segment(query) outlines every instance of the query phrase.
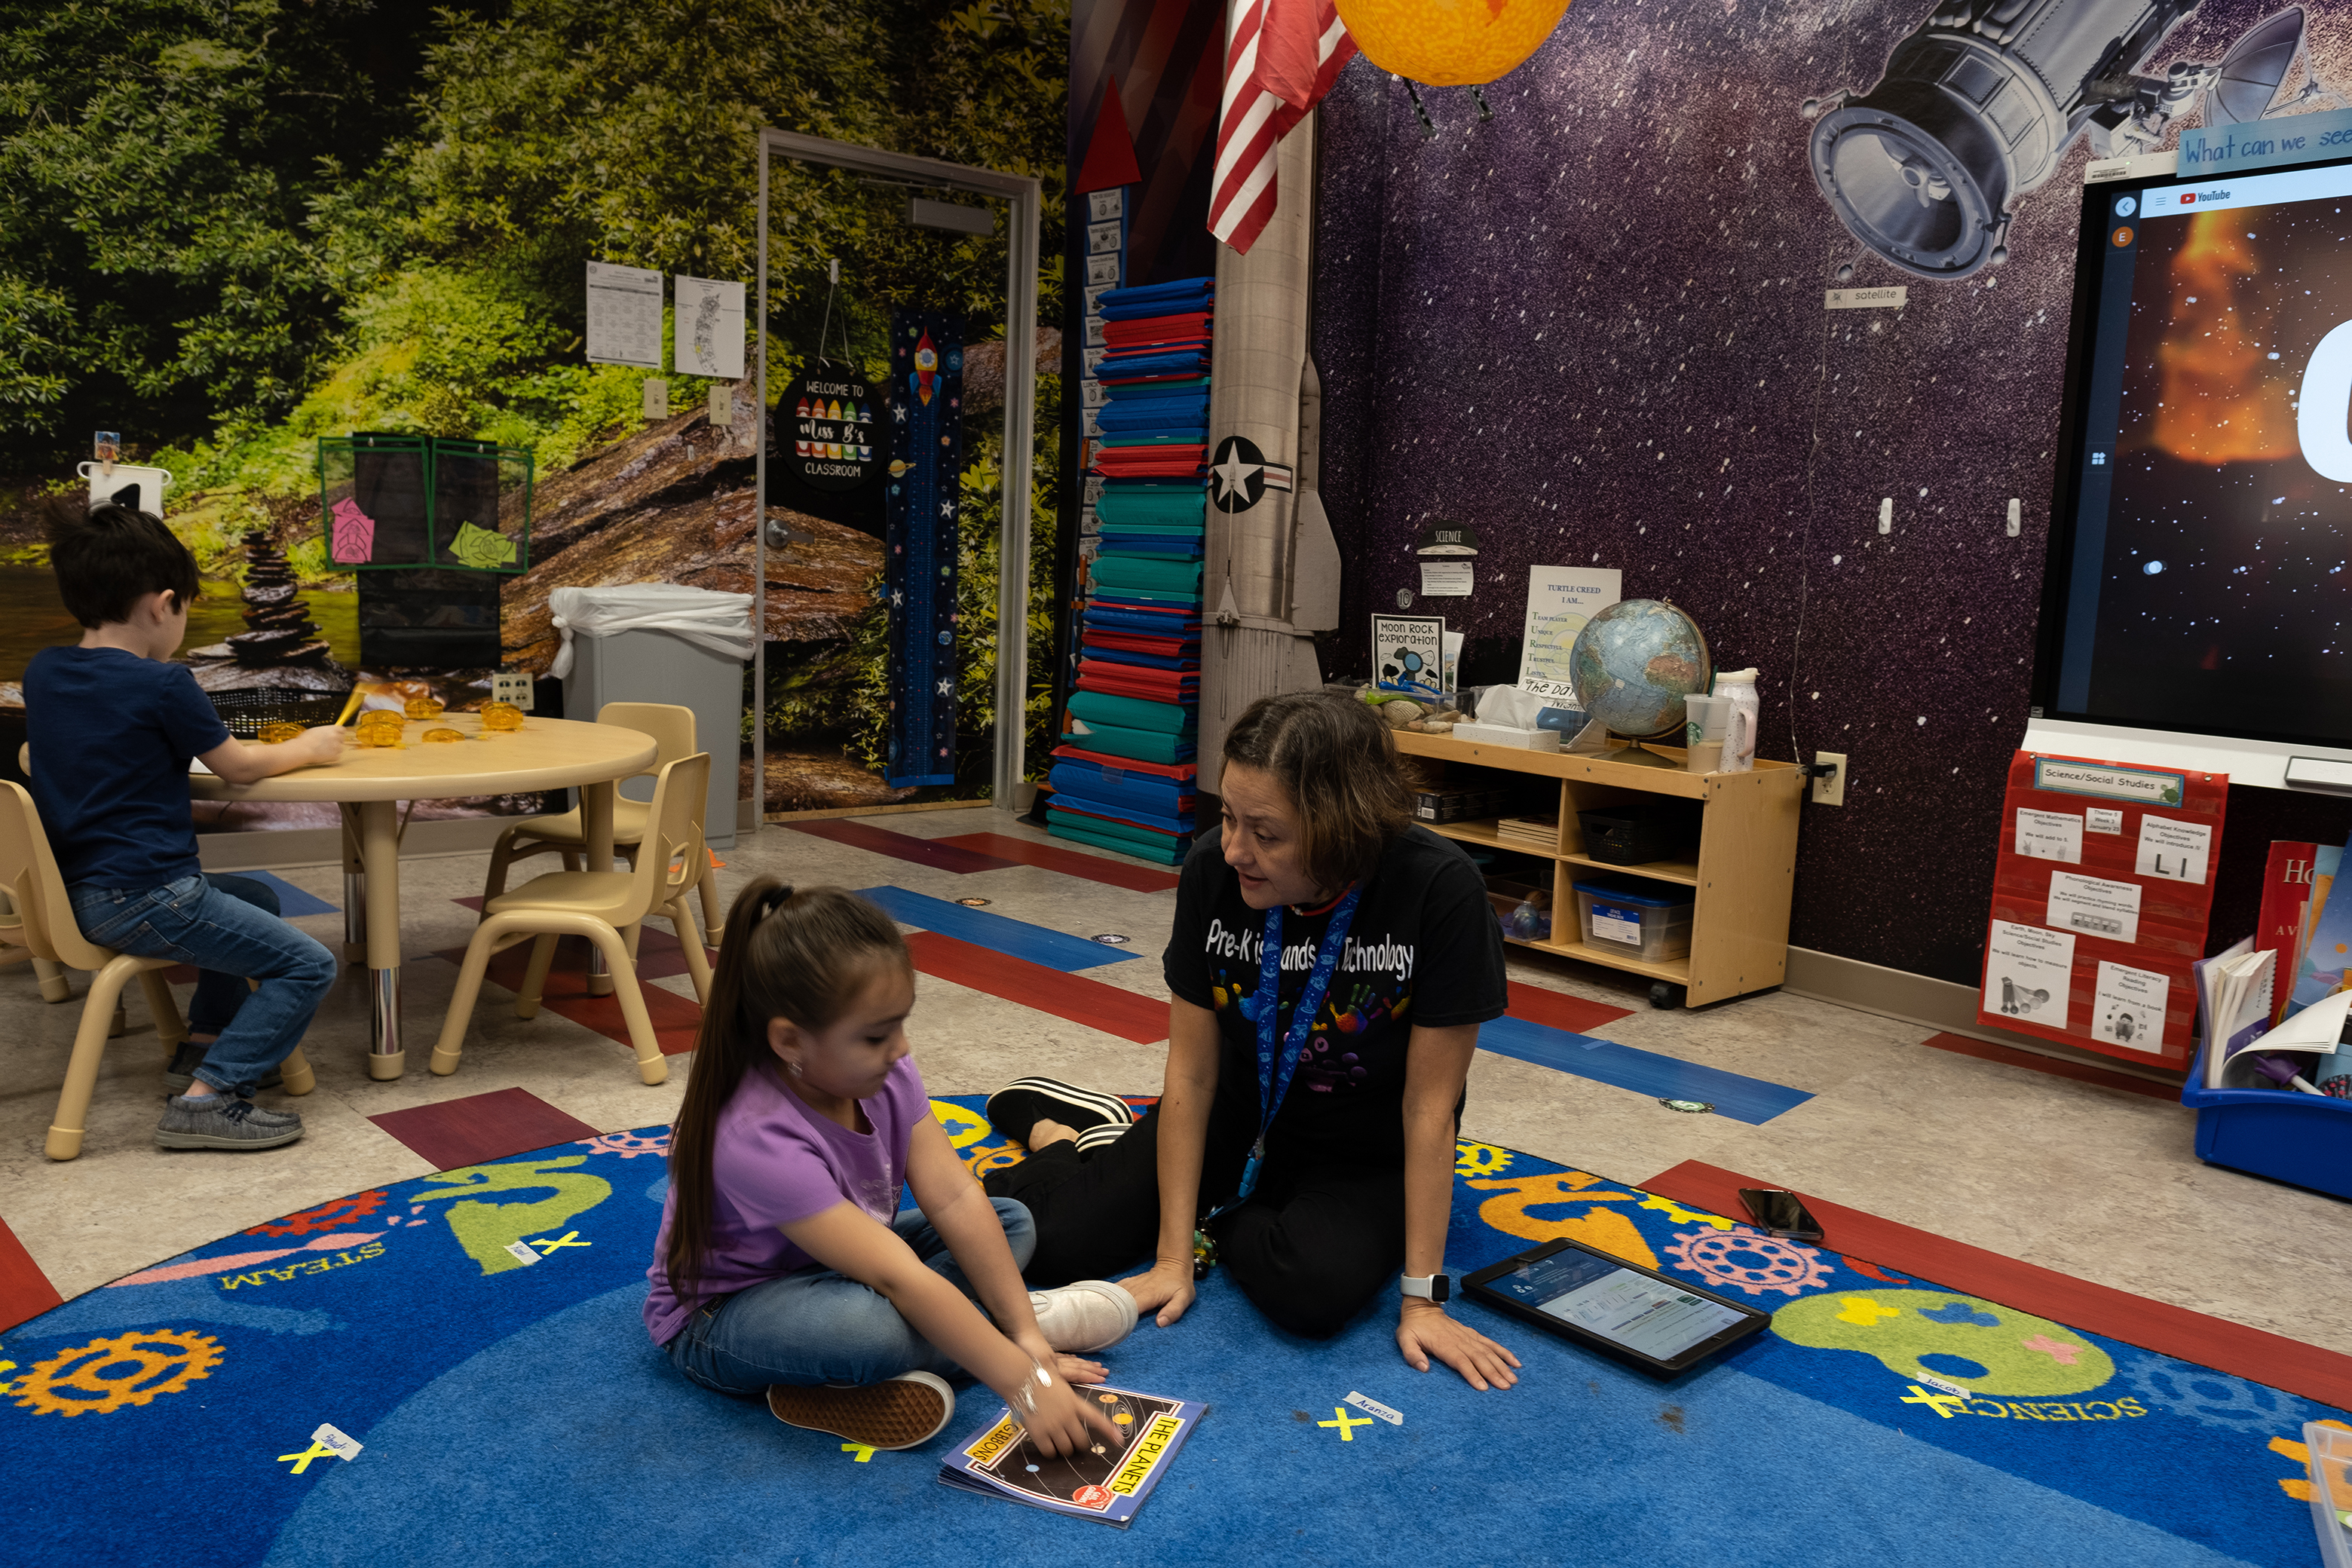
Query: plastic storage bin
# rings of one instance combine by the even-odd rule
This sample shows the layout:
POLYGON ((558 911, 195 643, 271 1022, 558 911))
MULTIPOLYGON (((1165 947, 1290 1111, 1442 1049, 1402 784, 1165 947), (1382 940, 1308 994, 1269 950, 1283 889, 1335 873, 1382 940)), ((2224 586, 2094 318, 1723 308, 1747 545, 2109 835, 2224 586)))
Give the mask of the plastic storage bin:
POLYGON ((1687 956, 1690 945, 1695 894, 1691 889, 1671 885, 1595 879, 1573 883, 1583 943, 1653 962, 1687 956))
POLYGON ((2311 1485, 2310 1502, 2323 1562, 2328 1568, 2352 1568, 2352 1529, 2344 1521, 2352 1515, 2352 1432, 2314 1421, 2304 1426, 2303 1435, 2308 1452, 2308 1470, 2311 1485))
POLYGON ((1610 864, 1633 865, 1664 859, 1698 843, 1701 829, 1700 808, 1696 803, 1678 800, 1642 800, 1578 813, 1588 857, 1610 864))
POLYGON ((2205 1089, 2203 1051, 2200 1047, 2180 1100, 2197 1112, 2194 1151, 2202 1161, 2352 1199, 2352 1100, 2269 1089, 2205 1089))

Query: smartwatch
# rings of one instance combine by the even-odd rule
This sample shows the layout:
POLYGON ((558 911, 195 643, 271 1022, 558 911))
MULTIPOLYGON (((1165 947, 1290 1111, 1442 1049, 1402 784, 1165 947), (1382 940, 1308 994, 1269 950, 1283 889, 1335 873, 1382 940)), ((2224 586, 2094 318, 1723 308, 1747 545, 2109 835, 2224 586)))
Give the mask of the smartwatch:
POLYGON ((1442 1272, 1426 1277, 1403 1276, 1401 1282, 1402 1291, 1404 1297, 1426 1299, 1437 1303, 1444 1303, 1449 1300, 1452 1293, 1450 1277, 1442 1272))

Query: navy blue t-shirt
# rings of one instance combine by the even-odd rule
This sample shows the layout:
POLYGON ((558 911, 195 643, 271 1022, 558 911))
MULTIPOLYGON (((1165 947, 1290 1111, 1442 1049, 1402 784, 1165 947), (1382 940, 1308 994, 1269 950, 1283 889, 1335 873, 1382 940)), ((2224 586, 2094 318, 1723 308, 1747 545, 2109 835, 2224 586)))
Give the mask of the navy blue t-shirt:
POLYGON ((228 731, 186 665, 150 660, 119 648, 46 648, 31 661, 23 682, 32 762, 31 792, 65 883, 141 889, 163 885, 200 870, 188 784, 190 760, 227 741, 228 731))

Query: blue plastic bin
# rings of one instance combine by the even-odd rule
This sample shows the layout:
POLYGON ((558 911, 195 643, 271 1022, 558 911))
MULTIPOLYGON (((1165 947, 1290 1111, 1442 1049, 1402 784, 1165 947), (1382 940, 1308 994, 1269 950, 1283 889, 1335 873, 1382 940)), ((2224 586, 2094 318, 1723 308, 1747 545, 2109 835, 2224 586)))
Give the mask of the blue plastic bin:
POLYGON ((2200 1047, 2180 1100, 2197 1112, 2195 1154, 2202 1161, 2352 1199, 2352 1100, 2309 1095, 2294 1090, 2205 1088, 2204 1047, 2200 1047))

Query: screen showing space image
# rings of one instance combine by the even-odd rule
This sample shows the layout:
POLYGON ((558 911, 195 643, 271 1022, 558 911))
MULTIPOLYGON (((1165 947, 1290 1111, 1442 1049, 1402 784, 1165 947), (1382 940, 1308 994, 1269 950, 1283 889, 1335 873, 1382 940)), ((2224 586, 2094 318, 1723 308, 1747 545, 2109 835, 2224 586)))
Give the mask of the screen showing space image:
POLYGON ((2089 354, 2081 379, 2084 430, 2054 716, 2286 741, 2352 744, 2352 628, 2347 628, 2347 563, 2352 561, 2352 445, 2346 407, 2352 392, 2352 165, 2103 193, 2091 203, 2101 253, 2089 354))

